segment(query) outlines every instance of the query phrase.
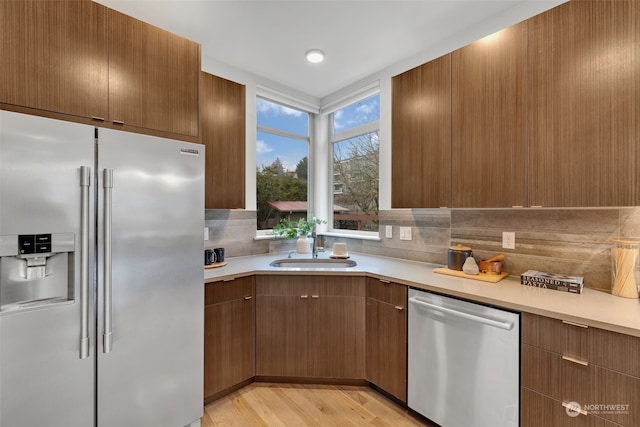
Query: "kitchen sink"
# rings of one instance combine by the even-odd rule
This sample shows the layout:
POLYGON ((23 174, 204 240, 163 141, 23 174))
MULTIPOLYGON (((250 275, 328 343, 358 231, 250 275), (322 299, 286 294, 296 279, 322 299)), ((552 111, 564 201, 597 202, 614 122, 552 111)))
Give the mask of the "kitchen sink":
POLYGON ((357 262, 353 260, 343 259, 305 259, 285 258, 276 260, 270 263, 271 267, 287 268, 348 268, 357 266, 357 262))

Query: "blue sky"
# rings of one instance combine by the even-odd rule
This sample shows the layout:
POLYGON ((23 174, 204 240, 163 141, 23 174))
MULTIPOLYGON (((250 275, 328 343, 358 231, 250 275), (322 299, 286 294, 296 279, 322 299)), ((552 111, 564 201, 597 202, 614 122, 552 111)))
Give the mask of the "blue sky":
MULTIPOLYGON (((294 170, 298 162, 304 157, 308 155, 308 145, 306 141, 283 137, 263 132, 258 132, 257 139, 257 166, 259 167, 271 165, 278 156, 286 170, 294 170)), ((308 113, 258 98, 257 103, 257 117, 258 125, 265 126, 308 137, 308 113)), ((335 132, 343 131, 364 123, 379 119, 379 94, 350 105, 334 113, 334 126, 335 132)))

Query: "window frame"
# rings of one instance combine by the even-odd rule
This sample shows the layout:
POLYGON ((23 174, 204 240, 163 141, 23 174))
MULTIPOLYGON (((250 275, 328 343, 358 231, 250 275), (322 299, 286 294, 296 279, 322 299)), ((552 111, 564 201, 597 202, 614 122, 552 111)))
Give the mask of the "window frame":
MULTIPOLYGON (((278 96, 270 97, 270 96, 258 93, 255 97, 257 105, 259 99, 307 114, 308 122, 308 136, 290 132, 258 124, 258 108, 256 108, 256 137, 261 132, 295 140, 307 142, 307 162, 308 166, 307 173, 307 219, 314 206, 313 195, 314 182, 313 171, 314 146, 313 142, 315 113, 306 109, 302 108, 295 102, 290 104, 284 101, 280 100, 278 96)), ((256 224, 256 239, 275 239, 272 229, 258 229, 256 224)), ((258 210, 258 206, 256 203, 256 213, 258 210)), ((257 187, 255 195, 257 197, 257 187)), ((256 168, 258 167, 256 160, 256 168)))
MULTIPOLYGON (((336 111, 376 95, 380 96, 382 92, 378 89, 357 95, 343 102, 340 107, 332 109, 328 116, 328 126, 329 164, 331 169, 328 175, 331 182, 329 183, 328 206, 328 221, 329 225, 327 235, 342 236, 351 236, 363 239, 379 240, 379 235, 380 231, 370 231, 354 230, 334 228, 334 210, 333 212, 334 201, 335 171, 333 167, 334 161, 334 150, 335 144, 347 140, 375 132, 380 136, 380 119, 369 122, 338 132, 334 132, 334 115, 336 111)), ((380 179, 380 171, 378 168, 378 179, 380 179)), ((380 193, 377 197, 380 198, 380 193)))

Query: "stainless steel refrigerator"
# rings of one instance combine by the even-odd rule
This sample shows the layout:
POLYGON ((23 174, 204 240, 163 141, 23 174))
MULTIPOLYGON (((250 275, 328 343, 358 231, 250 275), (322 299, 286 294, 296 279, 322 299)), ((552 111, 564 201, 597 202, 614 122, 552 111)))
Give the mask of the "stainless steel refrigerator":
POLYGON ((5 111, 0 111, 0 427, 71 427, 199 426, 203 400, 203 258, 204 196, 204 146, 5 111))

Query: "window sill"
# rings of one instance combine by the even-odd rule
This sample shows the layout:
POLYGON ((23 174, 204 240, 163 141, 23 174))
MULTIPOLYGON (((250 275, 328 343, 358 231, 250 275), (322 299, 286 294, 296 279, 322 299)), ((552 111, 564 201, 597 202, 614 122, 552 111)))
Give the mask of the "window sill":
POLYGON ((330 231, 319 233, 324 236, 337 237, 357 239, 373 241, 380 241, 379 233, 375 232, 370 232, 347 230, 339 231, 334 230, 330 231))

